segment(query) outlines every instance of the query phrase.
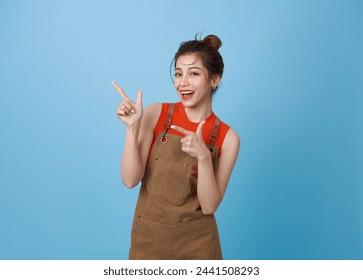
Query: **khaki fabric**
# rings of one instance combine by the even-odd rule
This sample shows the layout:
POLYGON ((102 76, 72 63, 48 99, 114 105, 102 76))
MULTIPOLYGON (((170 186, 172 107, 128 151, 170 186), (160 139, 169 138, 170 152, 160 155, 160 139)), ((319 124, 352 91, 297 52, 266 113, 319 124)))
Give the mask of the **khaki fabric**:
MULTIPOLYGON (((155 142, 148 162, 140 191, 133 222, 131 237, 131 246, 128 259, 222 259, 222 255, 219 236, 216 221, 214 215, 203 215, 197 196, 197 160, 181 150, 180 137, 167 133, 160 133, 155 142)), ((214 146, 213 158, 214 166, 217 160, 218 147, 214 146)))

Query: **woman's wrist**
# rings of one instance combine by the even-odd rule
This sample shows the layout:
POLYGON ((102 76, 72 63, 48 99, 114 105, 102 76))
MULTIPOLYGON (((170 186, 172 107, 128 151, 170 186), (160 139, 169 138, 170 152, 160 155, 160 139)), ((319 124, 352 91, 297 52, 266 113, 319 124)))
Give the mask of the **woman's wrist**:
POLYGON ((135 135, 137 136, 139 132, 140 128, 140 124, 138 123, 135 124, 131 126, 126 126, 126 134, 135 135))
POLYGON ((197 157, 198 163, 204 163, 210 161, 211 161, 211 154, 209 150, 207 148, 204 152, 197 157))

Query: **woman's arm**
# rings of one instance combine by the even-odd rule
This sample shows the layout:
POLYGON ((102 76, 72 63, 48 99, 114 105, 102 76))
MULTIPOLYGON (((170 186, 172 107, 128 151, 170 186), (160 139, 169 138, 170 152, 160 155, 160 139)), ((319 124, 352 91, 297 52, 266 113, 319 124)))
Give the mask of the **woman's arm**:
POLYGON ((128 187, 131 188, 137 185, 144 176, 145 169, 148 158, 149 152, 153 139, 153 129, 155 126, 161 111, 161 104, 154 104, 145 108, 142 118, 138 126, 132 127, 126 127, 126 135, 123 153, 121 163, 121 173, 123 184, 128 187))
POLYGON ((215 170, 214 172, 211 155, 198 158, 198 185, 197 190, 198 194, 198 198, 204 214, 213 214, 217 209, 223 198, 234 166, 238 155, 240 143, 239 137, 234 130, 230 129, 227 134, 224 141, 219 159, 215 170))
POLYGON ((156 123, 161 110, 161 104, 152 105, 143 110, 142 103, 142 93, 140 90, 135 104, 114 81, 112 84, 122 97, 123 101, 118 107, 116 115, 126 126, 126 135, 123 153, 121 163, 121 175, 123 184, 130 188, 131 188, 137 185, 143 177, 150 147, 153 139, 153 129, 156 123))
POLYGON ((201 133, 203 124, 203 121, 198 127, 196 133, 184 129, 176 126, 171 127, 186 135, 185 137, 181 139, 182 146, 182 150, 192 156, 197 158, 198 164, 198 172, 197 193, 203 214, 211 214, 215 212, 222 200, 231 174, 237 158, 240 144, 239 137, 235 131, 231 129, 229 129, 224 141, 218 163, 215 170, 213 168, 212 158, 209 150, 204 143, 201 133))

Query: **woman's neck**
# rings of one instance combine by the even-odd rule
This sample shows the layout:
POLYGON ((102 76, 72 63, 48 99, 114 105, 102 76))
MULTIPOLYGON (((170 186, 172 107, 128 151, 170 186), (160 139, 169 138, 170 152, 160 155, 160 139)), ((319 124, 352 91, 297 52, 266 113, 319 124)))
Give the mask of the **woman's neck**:
POLYGON ((209 103, 205 103, 205 104, 194 107, 183 107, 185 108, 185 112, 189 120, 193 122, 198 123, 204 120, 210 116, 212 112, 212 106, 211 102, 209 103))

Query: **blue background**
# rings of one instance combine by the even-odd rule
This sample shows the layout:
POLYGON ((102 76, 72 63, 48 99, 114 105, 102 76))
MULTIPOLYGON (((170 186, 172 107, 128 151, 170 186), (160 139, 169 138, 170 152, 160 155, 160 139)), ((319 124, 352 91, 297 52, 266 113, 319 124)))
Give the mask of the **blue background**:
POLYGON ((116 80, 133 99, 139 87, 144 90, 144 106, 157 102, 178 101, 169 76, 170 63, 180 43, 193 38, 197 32, 204 31, 203 35, 216 34, 224 41, 221 50, 226 66, 222 86, 214 98, 214 111, 237 131, 241 138, 240 154, 224 200, 216 213, 225 259, 363 259, 363 144, 362 116, 363 70, 362 1, 315 1, 215 1, 211 0, 157 1, 73 1, 22 1, 0 0, 0 110, 0 259, 127 259, 131 223, 139 187, 129 190, 122 185, 119 170, 125 131, 115 114, 121 99, 109 82, 116 80))

